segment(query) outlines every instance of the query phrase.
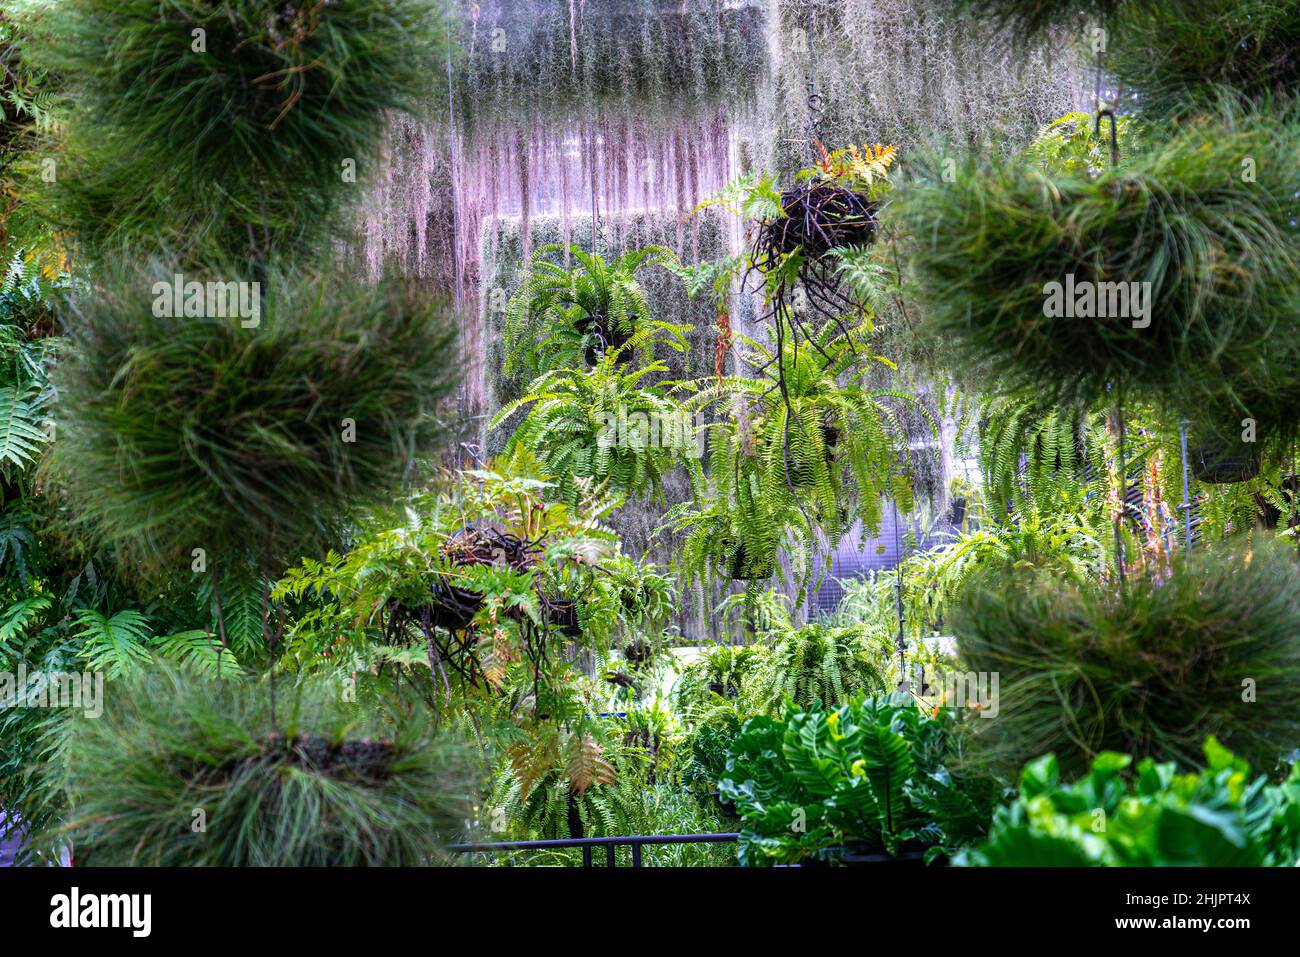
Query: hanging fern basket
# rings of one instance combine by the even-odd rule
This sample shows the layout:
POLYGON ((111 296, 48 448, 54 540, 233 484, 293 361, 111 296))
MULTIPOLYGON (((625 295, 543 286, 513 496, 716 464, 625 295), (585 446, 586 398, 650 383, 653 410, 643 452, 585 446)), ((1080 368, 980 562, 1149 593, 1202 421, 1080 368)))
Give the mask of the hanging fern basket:
POLYGON ((736 546, 729 554, 726 565, 732 579, 739 581, 760 581, 771 578, 775 571, 775 561, 770 558, 764 559, 760 558, 750 559, 743 543, 736 546))
MULTIPOLYGON (((584 351, 584 361, 589 368, 598 365, 605 353, 614 350, 621 350, 635 332, 635 315, 629 315, 624 323, 620 324, 608 317, 597 314, 585 313, 574 321, 574 329, 588 341, 584 351)), ((624 365, 630 358, 629 351, 620 351, 615 360, 618 365, 624 365)))
MULTIPOLYGON (((514 570, 523 570, 536 563, 539 550, 536 544, 491 528, 483 529, 468 527, 455 532, 440 546, 441 557, 463 567, 504 563, 514 570)), ((475 591, 459 587, 451 575, 442 575, 432 587, 429 609, 432 625, 454 632, 466 629, 483 604, 484 596, 475 591)))
POLYGON ((653 659, 655 652, 654 644, 642 638, 636 638, 631 640, 621 648, 625 659, 635 668, 647 664, 653 659))
POLYGON ((483 594, 454 586, 445 580, 435 584, 431 593, 430 610, 430 623, 434 626, 450 632, 460 632, 468 628, 485 600, 483 594))

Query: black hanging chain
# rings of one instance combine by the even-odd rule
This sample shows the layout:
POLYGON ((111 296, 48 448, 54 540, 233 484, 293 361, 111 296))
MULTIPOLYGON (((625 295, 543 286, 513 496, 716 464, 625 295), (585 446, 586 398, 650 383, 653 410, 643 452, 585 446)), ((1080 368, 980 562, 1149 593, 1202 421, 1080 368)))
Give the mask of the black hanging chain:
POLYGON ((808 58, 808 69, 806 85, 806 104, 808 115, 805 127, 808 154, 815 163, 818 158, 818 150, 822 142, 822 126, 825 110, 824 101, 817 89, 815 58, 813 44, 813 29, 814 23, 813 0, 807 0, 806 7, 807 14, 805 33, 805 42, 808 58))

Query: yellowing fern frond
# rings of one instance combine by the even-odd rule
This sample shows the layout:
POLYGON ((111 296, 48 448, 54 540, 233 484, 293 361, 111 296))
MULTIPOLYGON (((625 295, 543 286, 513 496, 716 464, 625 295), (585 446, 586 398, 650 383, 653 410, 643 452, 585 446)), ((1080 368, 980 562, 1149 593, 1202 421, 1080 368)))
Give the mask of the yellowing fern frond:
POLYGON ((614 782, 616 775, 613 765, 604 757, 603 748, 590 734, 585 734, 580 737, 576 736, 569 742, 566 769, 571 791, 580 797, 594 784, 610 785, 614 782))

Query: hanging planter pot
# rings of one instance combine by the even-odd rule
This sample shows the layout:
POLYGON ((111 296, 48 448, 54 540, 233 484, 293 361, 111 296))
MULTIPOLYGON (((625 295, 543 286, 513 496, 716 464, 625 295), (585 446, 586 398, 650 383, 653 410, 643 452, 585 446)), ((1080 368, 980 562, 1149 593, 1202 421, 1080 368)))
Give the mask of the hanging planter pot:
POLYGON ((454 586, 445 580, 435 584, 431 592, 430 611, 431 624, 450 632, 459 632, 468 628, 485 600, 483 594, 454 586))
POLYGON ((582 633, 579 615, 578 601, 570 599, 551 599, 541 595, 542 609, 550 625, 558 630, 564 636, 570 638, 580 638, 582 633))
POLYGON ((1226 437, 1214 430, 1202 434, 1190 444, 1189 455, 1192 474, 1199 481, 1211 484, 1228 484, 1246 482, 1258 475, 1261 467, 1261 455, 1257 443, 1249 443, 1226 437))
POLYGON ((621 648, 625 658, 635 669, 647 663, 653 658, 655 650, 651 642, 638 638, 629 641, 621 648))
POLYGON ((302 734, 288 738, 271 733, 264 739, 262 750, 264 754, 283 754, 287 760, 320 774, 335 778, 376 782, 386 779, 397 753, 393 741, 366 739, 336 741, 323 736, 302 734))
POLYGON ((635 331, 636 317, 632 315, 627 316, 627 328, 616 327, 608 317, 585 313, 574 322, 574 326, 578 333, 591 339, 584 351, 584 361, 590 367, 596 366, 607 351, 620 350, 615 360, 616 365, 624 365, 630 360, 630 353, 622 349, 635 331))
MULTIPOLYGON (((1284 511, 1256 492, 1255 500, 1260 513, 1260 523, 1264 528, 1275 529, 1282 527, 1290 528, 1293 524, 1293 517, 1288 510, 1284 511)), ((1300 495, 1300 475, 1284 475, 1279 484, 1281 490, 1286 494, 1292 497, 1300 495)), ((1300 513, 1294 517, 1294 522, 1300 522, 1300 513)))
MULTIPOLYGON (((466 568, 503 562, 514 570, 524 570, 537 562, 538 548, 532 543, 496 529, 467 527, 452 534, 440 547, 440 556, 466 568)), ((432 588, 429 609, 432 624, 447 631, 458 632, 468 628, 484 601, 483 594, 458 586, 451 576, 441 576, 432 588)))

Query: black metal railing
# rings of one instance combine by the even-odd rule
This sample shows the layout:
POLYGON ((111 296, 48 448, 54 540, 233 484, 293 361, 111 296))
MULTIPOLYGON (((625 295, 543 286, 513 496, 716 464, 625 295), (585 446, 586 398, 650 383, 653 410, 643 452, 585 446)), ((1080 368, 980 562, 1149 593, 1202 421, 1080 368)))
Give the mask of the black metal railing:
POLYGON ((607 867, 616 867, 616 848, 620 846, 631 846, 631 867, 642 867, 642 847, 646 845, 661 845, 699 843, 724 843, 736 841, 739 835, 735 833, 712 833, 707 834, 663 835, 646 835, 518 841, 491 843, 473 843, 450 845, 449 850, 458 853, 473 853, 480 852, 495 853, 516 850, 544 850, 574 848, 581 848, 583 867, 593 867, 593 847, 605 847, 607 867))

